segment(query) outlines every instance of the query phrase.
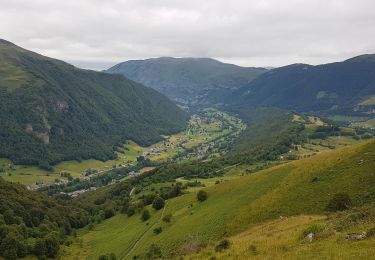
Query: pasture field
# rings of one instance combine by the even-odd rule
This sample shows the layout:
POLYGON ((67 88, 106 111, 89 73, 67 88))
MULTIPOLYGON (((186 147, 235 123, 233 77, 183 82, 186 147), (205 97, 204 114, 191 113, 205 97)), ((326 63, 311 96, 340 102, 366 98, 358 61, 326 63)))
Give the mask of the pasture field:
MULTIPOLYGON (((330 151, 308 158, 279 165, 250 175, 240 176, 245 169, 239 166, 237 178, 204 188, 208 193, 208 199, 203 202, 197 202, 195 190, 181 196, 168 201, 165 214, 172 213, 172 222, 167 224, 157 219, 155 226, 161 226, 164 231, 156 236, 151 230, 145 234, 142 240, 128 258, 147 252, 151 245, 155 244, 161 249, 163 256, 176 257, 182 254, 191 254, 191 245, 209 245, 218 241, 224 237, 233 237, 259 225, 276 219, 301 215, 324 215, 329 202, 336 193, 345 193, 349 195, 354 205, 359 207, 371 202, 375 199, 375 192, 373 188, 375 184, 375 143, 370 142, 330 151)), ((96 259, 99 255, 95 252, 113 252, 119 256, 126 255, 128 250, 127 246, 134 243, 134 237, 142 237, 144 223, 139 220, 139 215, 129 217, 123 216, 117 216, 98 225, 93 231, 89 231, 79 236, 78 240, 69 247, 65 247, 65 255, 74 259, 81 240, 88 246, 87 251, 91 252, 90 259, 96 259), (100 243, 105 235, 106 243, 100 243)), ((291 235, 295 237, 310 220, 303 217, 300 227, 295 227, 298 232, 291 235)), ((261 252, 265 250, 265 240, 258 245, 261 252)), ((329 243, 338 243, 336 248, 342 248, 336 238, 329 243)), ((313 255, 315 251, 308 246, 306 250, 313 255)), ((286 238, 285 244, 292 246, 286 238)), ((152 211, 153 216, 161 213, 152 211)), ((279 230, 289 229, 287 225, 279 230)), ((285 222, 291 224, 293 229, 293 223, 285 222)))
POLYGON ((344 238, 348 232, 360 232, 364 229, 366 230, 374 226, 369 223, 357 223, 337 232, 332 226, 332 222, 325 216, 307 215, 294 216, 296 217, 284 218, 270 221, 228 238, 229 244, 229 248, 220 252, 214 249, 217 243, 210 243, 208 247, 197 253, 184 257, 184 259, 208 259, 213 256, 216 259, 355 259, 359 257, 365 259, 372 259, 375 253, 375 248, 372 246, 375 241, 375 237, 361 241, 349 241, 344 238), (311 242, 304 237, 304 233, 312 227, 320 227, 324 228, 315 240, 311 242))

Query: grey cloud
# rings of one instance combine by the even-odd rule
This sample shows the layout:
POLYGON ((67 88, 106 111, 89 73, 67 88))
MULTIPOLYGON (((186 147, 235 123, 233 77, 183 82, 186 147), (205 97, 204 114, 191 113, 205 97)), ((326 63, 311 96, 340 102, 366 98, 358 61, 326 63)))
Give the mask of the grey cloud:
POLYGON ((77 66, 102 69, 123 60, 165 56, 183 57, 187 56, 200 57, 211 57, 245 66, 277 66, 299 62, 315 64, 342 60, 358 54, 375 52, 375 17, 373 13, 375 2, 371 0, 282 0, 265 0, 261 1, 241 0, 226 1, 222 0, 114 0, 110 1, 96 0, 1 0, 0 17, 0 37, 42 54, 72 62, 77 66))

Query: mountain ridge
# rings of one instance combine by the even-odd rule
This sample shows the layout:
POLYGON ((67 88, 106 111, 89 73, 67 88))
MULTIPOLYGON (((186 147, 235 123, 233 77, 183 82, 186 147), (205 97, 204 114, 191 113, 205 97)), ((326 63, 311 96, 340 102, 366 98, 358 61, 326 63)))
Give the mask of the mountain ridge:
POLYGON ((258 75, 268 70, 263 68, 241 67, 236 65, 224 63, 211 58, 184 58, 163 57, 141 60, 132 60, 120 63, 106 70, 106 73, 121 74, 133 80, 153 88, 166 95, 177 103, 191 107, 196 107, 208 106, 216 103, 221 97, 251 81, 258 75))
POLYGON ((3 124, 0 130, 1 157, 10 158, 14 163, 33 164, 40 163, 44 161, 54 163, 62 160, 91 158, 103 160, 112 159, 115 155, 113 147, 128 139, 135 141, 142 145, 147 145, 162 139, 161 135, 170 134, 184 129, 188 115, 176 106, 168 99, 152 89, 127 79, 120 75, 112 75, 104 73, 80 69, 62 61, 43 56, 8 43, 1 43, 0 48, 0 117, 3 124))

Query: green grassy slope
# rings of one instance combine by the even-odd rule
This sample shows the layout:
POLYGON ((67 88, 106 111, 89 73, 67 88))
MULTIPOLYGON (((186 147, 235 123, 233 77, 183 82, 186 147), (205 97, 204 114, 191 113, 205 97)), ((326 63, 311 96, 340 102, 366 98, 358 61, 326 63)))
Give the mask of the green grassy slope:
MULTIPOLYGON (((156 236, 150 228, 131 255, 142 255, 153 244, 160 246, 164 256, 177 256, 182 253, 190 253, 190 245, 214 241, 226 236, 232 235, 263 222, 284 216, 290 216, 302 214, 323 214, 329 201, 336 193, 343 192, 349 194, 355 206, 362 206, 375 200, 375 192, 373 188, 375 183, 375 143, 371 142, 350 147, 322 153, 313 157, 277 166, 251 175, 228 181, 206 188, 209 196, 208 200, 200 203, 195 200, 196 193, 190 193, 169 201, 164 214, 173 213, 172 221, 169 225, 160 221, 154 226, 162 226, 163 232, 156 236)), ((118 255, 127 255, 127 246, 140 237, 145 224, 139 220, 139 215, 130 218, 118 216, 101 224, 91 232, 87 233, 80 237, 85 246, 95 245, 95 251, 88 255, 90 259, 98 256, 95 252, 108 253, 105 244, 98 243, 104 235, 108 237, 107 244, 112 244, 111 234, 115 235, 122 231, 121 226, 126 225, 126 232, 121 236, 122 246, 110 249, 118 255), (134 221, 134 225, 129 226, 125 224, 129 221, 134 221)), ((69 258, 77 249, 77 244, 67 249, 69 258)))
POLYGON ((183 130, 189 116, 165 97, 153 90, 120 76, 79 69, 64 62, 39 55, 21 48, 4 40, 0 40, 0 119, 1 123, 0 134, 0 157, 6 157, 18 164, 55 163, 62 160, 85 159, 92 158, 103 160, 114 159, 113 147, 128 139, 132 140, 142 145, 147 145, 160 140, 162 134, 166 135, 183 130))

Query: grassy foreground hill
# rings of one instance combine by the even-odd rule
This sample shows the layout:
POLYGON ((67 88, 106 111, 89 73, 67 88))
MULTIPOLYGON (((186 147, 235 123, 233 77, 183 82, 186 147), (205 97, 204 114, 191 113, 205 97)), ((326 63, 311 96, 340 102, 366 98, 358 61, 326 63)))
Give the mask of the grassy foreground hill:
POLYGON ((268 70, 261 68, 242 67, 230 64, 223 63, 213 59, 207 58, 179 58, 164 57, 144 60, 133 60, 120 63, 106 70, 107 73, 121 74, 133 80, 155 89, 179 103, 190 106, 208 106, 217 103, 220 98, 226 95, 230 92, 247 84, 256 77, 268 70))
POLYGON ((166 135, 183 130, 189 116, 176 106, 167 98, 155 91, 125 78, 121 76, 80 69, 64 62, 46 57, 26 50, 4 40, 0 40, 0 157, 6 157, 18 164, 39 164, 48 169, 48 163, 55 163, 63 160, 84 159, 93 158, 101 160, 114 159, 114 147, 129 138, 141 145, 151 144, 161 139, 162 134, 166 135))
MULTIPOLYGON (((309 257, 313 246, 317 250, 325 244, 319 241, 303 248, 303 241, 298 240, 314 221, 326 221, 334 226, 338 223, 345 223, 346 217, 361 220, 371 219, 375 214, 360 210, 361 207, 369 207, 375 199, 375 192, 373 188, 375 184, 375 141, 322 153, 309 158, 280 165, 249 175, 238 172, 239 177, 233 180, 225 181, 204 189, 208 194, 208 200, 201 202, 196 201, 196 192, 191 192, 179 197, 168 200, 163 211, 156 211, 150 208, 151 218, 145 222, 141 222, 139 213, 131 217, 118 215, 98 225, 91 231, 84 231, 80 234, 78 242, 65 249, 65 258, 94 259, 104 253, 113 253, 121 259, 134 257, 147 258, 151 254, 177 258, 182 255, 188 255, 203 249, 197 259, 208 258, 216 253, 213 248, 221 239, 230 237, 230 242, 235 243, 246 249, 247 255, 252 254, 252 250, 256 252, 269 252, 271 258, 276 251, 300 249, 302 253, 293 256, 303 257, 303 250, 309 257), (351 212, 337 213, 342 215, 334 215, 332 221, 324 220, 329 205, 336 194, 345 193, 352 201, 354 217, 350 215, 351 212), (267 229, 274 224, 263 224, 280 218, 280 215, 289 219, 274 227, 275 235, 279 234, 279 246, 273 249, 264 247, 268 240, 265 236, 267 229), (163 222, 161 217, 169 214, 173 215, 170 223, 163 222), (258 245, 253 241, 255 234, 260 234, 258 245), (304 217, 288 218, 302 215, 320 215, 317 217, 304 217), (153 230, 161 226, 162 233, 155 234, 153 230), (250 228, 254 228, 247 233, 240 234, 250 228), (263 245, 259 241, 263 238, 263 245), (256 244, 254 249, 252 243, 256 244), (246 235, 246 239, 241 238, 246 235)), ((362 224, 345 227, 343 229, 332 229, 333 234, 323 235, 333 248, 325 247, 322 258, 340 258, 339 249, 352 248, 364 253, 372 240, 365 240, 354 247, 341 243, 337 239, 345 240, 345 232, 357 228, 371 228, 370 223, 362 224)), ((238 249, 238 258, 243 253, 238 249)), ((236 244, 229 250, 236 250, 236 244)), ((224 252, 221 256, 228 259, 224 252)))

